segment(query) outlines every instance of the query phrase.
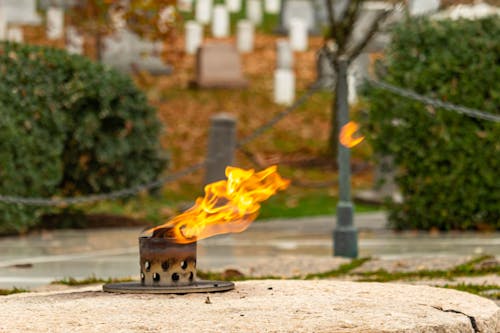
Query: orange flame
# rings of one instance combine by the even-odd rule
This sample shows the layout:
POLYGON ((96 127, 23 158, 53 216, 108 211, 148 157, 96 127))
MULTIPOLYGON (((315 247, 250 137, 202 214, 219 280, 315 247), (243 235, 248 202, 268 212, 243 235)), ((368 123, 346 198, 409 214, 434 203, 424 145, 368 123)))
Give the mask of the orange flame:
POLYGON ((359 125, 355 122, 351 121, 347 123, 341 128, 341 130, 339 136, 340 143, 346 147, 351 148, 357 145, 363 141, 365 137, 364 136, 360 136, 355 138, 353 135, 359 129, 359 125))
POLYGON ((159 233, 161 237, 173 237, 177 243, 189 243, 215 235, 232 232, 243 232, 257 216, 260 208, 260 202, 266 200, 279 190, 283 190, 289 185, 289 181, 282 179, 278 173, 275 165, 264 170, 256 173, 253 169, 245 170, 234 167, 226 167, 226 173, 227 179, 209 184, 205 188, 205 197, 198 197, 193 207, 162 225, 143 232, 142 237, 156 237, 159 233), (168 230, 168 234, 162 233, 162 231, 168 230))

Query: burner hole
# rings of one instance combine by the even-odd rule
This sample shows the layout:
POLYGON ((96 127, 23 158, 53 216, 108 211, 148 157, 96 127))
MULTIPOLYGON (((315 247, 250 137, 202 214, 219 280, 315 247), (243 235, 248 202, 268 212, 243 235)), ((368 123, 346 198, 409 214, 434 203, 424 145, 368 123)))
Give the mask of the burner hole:
POLYGON ((160 275, 157 273, 153 273, 153 281, 157 282, 160 281, 160 275))
POLYGON ((144 281, 145 279, 145 275, 142 271, 140 275, 141 281, 144 281))
POLYGON ((178 281, 180 278, 179 274, 177 273, 173 273, 171 277, 173 281, 178 281))
POLYGON ((218 284, 216 283, 212 284, 215 286, 213 287, 218 287, 218 284))
POLYGON ((163 271, 167 271, 169 267, 169 265, 168 261, 164 261, 166 262, 163 262, 161 266, 163 270, 163 271))
POLYGON ((181 262, 181 267, 182 269, 186 269, 188 266, 188 262, 185 260, 181 262))
POLYGON ((191 281, 193 281, 194 277, 194 276, 193 272, 190 272, 189 279, 191 281))
POLYGON ((147 272, 149 272, 149 271, 151 267, 151 263, 149 261, 145 261, 144 263, 144 267, 147 272))

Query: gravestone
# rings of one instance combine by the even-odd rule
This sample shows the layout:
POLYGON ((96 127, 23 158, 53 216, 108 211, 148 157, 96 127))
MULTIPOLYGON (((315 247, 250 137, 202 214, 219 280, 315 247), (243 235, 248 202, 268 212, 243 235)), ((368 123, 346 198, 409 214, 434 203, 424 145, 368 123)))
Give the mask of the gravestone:
POLYGON ((19 27, 13 26, 15 27, 9 27, 7 30, 7 40, 13 42, 21 43, 24 41, 23 30, 19 27))
POLYGON ((246 5, 247 5, 246 10, 247 19, 251 21, 255 25, 260 25, 262 22, 263 17, 262 8, 262 1, 260 0, 247 0, 246 5))
POLYGON ((229 13, 225 5, 219 5, 214 6, 213 14, 212 27, 212 35, 217 38, 220 38, 229 36, 230 25, 229 18, 229 13))
POLYGON ((7 28, 7 24, 6 20, 4 16, 4 12, 2 8, 0 6, 0 41, 4 40, 6 37, 7 28))
POLYGON ((253 51, 254 41, 254 27, 251 21, 246 20, 242 20, 237 23, 237 48, 240 53, 247 53, 253 51))
POLYGON ((68 53, 81 55, 82 53, 83 55, 83 48, 84 40, 83 36, 79 33, 75 27, 68 27, 66 31, 66 49, 68 53))
POLYGON ((290 27, 290 21, 295 18, 300 19, 304 21, 309 32, 315 34, 319 32, 320 28, 316 6, 316 0, 282 0, 279 21, 279 25, 276 30, 279 34, 288 34, 290 27))
POLYGON ((21 24, 28 25, 36 25, 41 23, 41 18, 36 12, 36 0, 0 0, 0 7, 3 11, 6 22, 11 23, 21 24))
POLYGON ((264 3, 264 9, 266 13, 273 14, 277 14, 280 12, 281 4, 281 0, 265 0, 264 3))
POLYGON ((213 2, 212 0, 197 0, 195 6, 195 20, 204 25, 210 23, 211 17, 212 12, 213 2))
POLYGON ((227 8, 230 13, 237 13, 241 11, 242 5, 242 0, 226 0, 225 3, 227 8))
POLYGON ((129 72, 133 70, 133 66, 137 69, 146 71, 154 75, 159 75, 170 74, 172 70, 170 66, 166 65, 157 54, 161 52, 162 42, 153 42, 142 39, 136 34, 126 29, 123 29, 116 32, 114 35, 104 38, 103 43, 102 57, 101 62, 124 72, 129 72))
POLYGON ((64 33, 64 9, 57 7, 48 7, 46 14, 46 32, 48 39, 59 39, 63 37, 64 33))
POLYGON ((191 13, 192 11, 193 4, 193 0, 177 0, 177 7, 179 11, 191 13))
POLYGON ((306 23, 302 19, 298 18, 292 18, 290 21, 289 33, 289 37, 290 43, 292 50, 297 51, 306 51, 308 47, 308 35, 306 23))
POLYGON ((194 55, 202 42, 203 32, 202 26, 198 22, 194 21, 187 21, 185 27, 185 50, 187 54, 194 55))
POLYGON ((198 49, 197 56, 196 81, 196 85, 201 88, 243 88, 247 86, 247 81, 243 76, 241 63, 239 54, 233 45, 226 43, 210 43, 202 46, 198 49))
POLYGON ((295 96, 295 76, 293 70, 289 69, 276 69, 274 75, 274 103, 280 104, 289 105, 293 103, 295 96))
POLYGON ((409 0, 408 3, 408 10, 411 16, 417 16, 436 12, 439 9, 440 5, 440 0, 409 0))
POLYGON ((277 41, 276 45, 277 49, 277 56, 276 58, 277 62, 276 67, 278 69, 292 69, 293 67, 293 53, 290 44, 288 40, 287 40, 282 39, 277 41))

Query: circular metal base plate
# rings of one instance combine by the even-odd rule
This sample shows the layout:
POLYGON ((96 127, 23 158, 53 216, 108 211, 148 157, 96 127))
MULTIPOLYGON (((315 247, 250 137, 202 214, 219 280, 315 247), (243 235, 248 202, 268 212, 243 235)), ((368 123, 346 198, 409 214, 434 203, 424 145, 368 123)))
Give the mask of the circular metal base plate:
POLYGON ((234 289, 234 282, 222 281, 198 280, 191 285, 181 286, 145 286, 138 282, 131 282, 107 284, 103 286, 103 291, 117 293, 129 293, 152 294, 177 294, 196 293, 219 292, 226 291, 234 289))

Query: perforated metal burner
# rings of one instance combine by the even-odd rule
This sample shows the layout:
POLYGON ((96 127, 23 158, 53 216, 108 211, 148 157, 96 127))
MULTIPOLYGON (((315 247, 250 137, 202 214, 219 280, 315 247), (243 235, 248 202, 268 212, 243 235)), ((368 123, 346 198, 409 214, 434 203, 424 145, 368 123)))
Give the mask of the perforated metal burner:
POLYGON ((103 285, 103 290, 108 292, 125 293, 153 293, 157 294, 166 293, 177 293, 181 294, 188 293, 214 292, 225 291, 234 289, 234 283, 225 281, 219 281, 197 280, 196 275, 196 242, 185 244, 181 244, 175 243, 173 238, 164 237, 160 237, 139 237, 140 257, 140 272, 141 282, 116 283, 103 285))

